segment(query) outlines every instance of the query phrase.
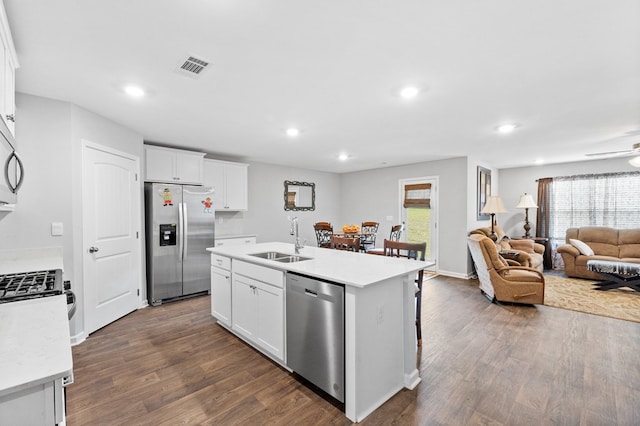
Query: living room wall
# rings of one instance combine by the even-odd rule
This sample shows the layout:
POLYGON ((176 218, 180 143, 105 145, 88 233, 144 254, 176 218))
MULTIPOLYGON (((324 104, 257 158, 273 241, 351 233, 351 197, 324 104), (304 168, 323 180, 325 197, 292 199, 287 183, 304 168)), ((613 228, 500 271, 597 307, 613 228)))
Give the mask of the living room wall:
MULTIPOLYGON (((628 164, 629 157, 617 158, 536 166, 504 169, 499 170, 501 181, 499 194, 503 199, 507 213, 497 215, 499 224, 509 236, 516 237, 524 235, 524 223, 525 217, 524 210, 515 208, 521 195, 526 192, 532 194, 535 201, 537 197, 537 179, 547 177, 566 176, 582 174, 634 171, 640 170, 628 164)), ((531 235, 535 235, 536 209, 529 209, 529 221, 531 225, 531 235)))

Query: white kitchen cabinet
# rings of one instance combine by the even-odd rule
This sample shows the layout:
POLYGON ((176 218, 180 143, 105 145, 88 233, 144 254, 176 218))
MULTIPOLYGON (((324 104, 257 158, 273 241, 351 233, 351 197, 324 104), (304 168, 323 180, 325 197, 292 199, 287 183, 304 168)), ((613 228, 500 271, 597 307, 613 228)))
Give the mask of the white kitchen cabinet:
POLYGON ((232 310, 231 277, 231 259, 219 255, 211 254, 211 304, 212 316, 218 319, 219 322, 228 327, 231 327, 232 310))
POLYGON ((224 237, 216 238, 214 245, 215 247, 226 246, 230 246, 252 244, 256 244, 257 240, 256 236, 250 236, 234 237, 224 237))
POLYGON ((218 160, 204 159, 204 185, 215 187, 215 207, 216 211, 244 211, 248 210, 248 164, 223 161, 218 160))
POLYGON ((145 181, 150 182, 157 182, 183 184, 192 184, 199 185, 203 184, 203 169, 204 153, 195 152, 155 146, 145 145, 145 181))
POLYGON ((65 408, 63 384, 62 378, 56 380, 47 382, 29 387, 11 394, 0 397, 0 419, 8 425, 56 425, 62 423, 65 419, 65 408))
POLYGON ((0 115, 13 135, 15 132, 15 70, 18 65, 17 58, 6 14, 3 3, 0 3, 0 115))
POLYGON ((240 261, 234 261, 232 280, 232 330, 278 360, 284 361, 284 272, 240 261))

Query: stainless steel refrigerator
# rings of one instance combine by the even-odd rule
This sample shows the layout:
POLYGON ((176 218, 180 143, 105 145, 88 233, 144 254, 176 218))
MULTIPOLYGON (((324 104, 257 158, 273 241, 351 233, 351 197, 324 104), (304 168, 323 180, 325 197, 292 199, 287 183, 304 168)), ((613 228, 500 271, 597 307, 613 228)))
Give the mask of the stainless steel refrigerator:
POLYGON ((145 183, 147 282, 147 295, 150 305, 157 306, 163 301, 210 291, 210 255, 205 249, 214 246, 215 209, 213 204, 214 190, 210 187, 156 183, 145 183))

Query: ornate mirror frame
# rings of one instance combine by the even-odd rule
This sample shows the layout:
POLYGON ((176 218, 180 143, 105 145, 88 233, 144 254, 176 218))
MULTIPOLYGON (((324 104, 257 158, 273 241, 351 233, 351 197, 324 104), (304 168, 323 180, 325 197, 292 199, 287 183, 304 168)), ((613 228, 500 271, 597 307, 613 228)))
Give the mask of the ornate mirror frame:
POLYGON ((292 181, 285 180, 284 183, 284 211, 315 211, 315 183, 292 181), (300 190, 305 188, 310 188, 310 196, 307 194, 303 194, 305 195, 301 205, 295 205, 301 202, 300 197, 302 195, 300 190))

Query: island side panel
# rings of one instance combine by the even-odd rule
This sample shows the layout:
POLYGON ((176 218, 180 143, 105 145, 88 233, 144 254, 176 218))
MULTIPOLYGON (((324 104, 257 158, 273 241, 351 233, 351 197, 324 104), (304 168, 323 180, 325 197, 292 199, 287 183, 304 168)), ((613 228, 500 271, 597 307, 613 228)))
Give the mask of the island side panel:
POLYGON ((403 284, 404 298, 403 302, 404 306, 404 322, 405 326, 403 330, 404 340, 404 386, 408 389, 412 390, 422 381, 419 375, 417 351, 416 314, 416 296, 415 273, 402 277, 403 284))
MULTIPOLYGON (((415 331, 414 321, 407 325, 405 313, 406 305, 406 277, 400 276, 361 288, 346 286, 345 291, 345 377, 346 387, 345 414, 352 421, 359 422, 405 386, 405 352, 405 331, 407 327, 415 331)), ((416 345, 411 348, 413 352, 413 364, 415 369, 416 345)))

